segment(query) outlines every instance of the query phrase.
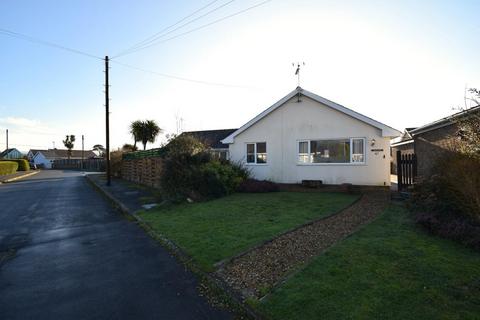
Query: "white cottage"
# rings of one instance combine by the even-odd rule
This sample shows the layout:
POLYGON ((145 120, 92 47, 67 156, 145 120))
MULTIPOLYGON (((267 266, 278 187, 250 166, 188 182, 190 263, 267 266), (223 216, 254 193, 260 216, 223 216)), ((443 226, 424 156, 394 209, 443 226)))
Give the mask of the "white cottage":
POLYGON ((281 183, 299 183, 303 180, 321 180, 326 184, 335 184, 350 183, 358 185, 390 186, 390 138, 401 135, 399 131, 345 107, 298 87, 296 89, 221 141, 229 146, 229 154, 231 161, 244 163, 256 179, 265 179, 281 183))

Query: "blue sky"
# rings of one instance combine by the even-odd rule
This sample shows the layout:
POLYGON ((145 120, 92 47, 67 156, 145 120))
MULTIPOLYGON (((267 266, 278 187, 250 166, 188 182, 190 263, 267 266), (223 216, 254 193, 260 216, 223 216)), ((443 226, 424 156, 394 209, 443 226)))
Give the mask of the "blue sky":
MULTIPOLYGON (((155 119, 167 133, 177 131, 176 118, 184 118, 183 130, 194 130, 238 127, 294 89, 296 84, 291 62, 305 61, 301 86, 311 91, 399 129, 420 125, 451 113, 454 106, 462 105, 465 86, 480 87, 479 32, 478 16, 480 1, 354 1, 274 0, 248 12, 192 33, 132 54, 117 58, 119 62, 166 74, 217 83, 239 85, 235 87, 207 85, 177 80, 130 69, 115 63, 111 64, 112 147, 118 147, 131 140, 127 130, 129 122, 138 119, 155 119)), ((54 140, 58 148, 65 134, 86 135, 86 146, 104 142, 103 62, 98 60, 0 34, 0 149, 4 148, 4 129, 10 129, 10 144, 26 151, 31 147, 51 147, 54 140)), ((0 5, 0 27, 100 56, 117 54, 210 2, 210 0, 192 1, 35 1, 1 0, 0 5)), ((170 35, 174 35, 262 2, 258 0, 238 0, 170 35)), ((210 8, 229 2, 218 0, 210 8)))

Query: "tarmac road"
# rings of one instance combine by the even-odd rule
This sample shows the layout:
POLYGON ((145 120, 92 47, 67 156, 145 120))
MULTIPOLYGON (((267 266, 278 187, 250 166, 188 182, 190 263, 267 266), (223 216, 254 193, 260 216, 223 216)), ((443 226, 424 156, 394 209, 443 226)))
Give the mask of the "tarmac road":
POLYGON ((229 313, 212 308, 196 290, 197 282, 194 276, 170 256, 166 250, 145 234, 143 230, 117 213, 85 180, 80 172, 47 170, 28 178, 13 183, 0 185, 0 262, 0 319, 227 319, 232 317, 229 313))

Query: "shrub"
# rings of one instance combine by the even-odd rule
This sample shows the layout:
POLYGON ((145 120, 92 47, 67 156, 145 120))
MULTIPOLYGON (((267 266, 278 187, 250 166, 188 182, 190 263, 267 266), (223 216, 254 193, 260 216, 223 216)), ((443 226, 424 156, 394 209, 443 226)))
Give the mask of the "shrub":
POLYGON ((200 142, 193 137, 187 135, 183 135, 172 139, 165 148, 165 158, 160 179, 160 184, 162 193, 166 199, 173 201, 182 201, 188 198, 195 200, 199 200, 215 198, 227 195, 234 192, 243 180, 248 178, 248 172, 238 164, 234 164, 226 161, 213 160, 210 154, 200 142))
POLYGON ((426 213, 417 213, 416 218, 416 222, 430 233, 441 237, 451 239, 480 251, 480 225, 473 221, 465 217, 445 214, 440 214, 432 212, 426 213))
POLYGON ((416 222, 432 234, 455 240, 480 250, 480 163, 478 159, 459 154, 451 153, 440 159, 434 169, 435 174, 420 181, 415 187, 410 204, 416 215, 416 222))
POLYGON ((434 169, 435 174, 418 183, 414 191, 412 199, 412 204, 417 211, 431 211, 439 213, 452 214, 464 216, 480 223, 480 160, 462 155, 453 153, 440 159, 434 169))
POLYGON ((110 152, 110 168, 112 176, 116 177, 120 177, 121 176, 122 162, 122 157, 124 152, 120 150, 116 150, 118 151, 114 151, 110 152))
POLYGON ((18 163, 13 161, 0 161, 0 175, 5 175, 12 174, 16 172, 18 168, 18 163))
POLYGON ((243 171, 227 162, 222 162, 213 160, 199 166, 195 179, 194 188, 200 195, 206 198, 218 198, 233 193, 245 179, 245 175, 243 171))
POLYGON ((25 159, 7 159, 5 160, 0 160, 0 161, 4 161, 15 162, 18 164, 18 168, 17 171, 28 171, 30 170, 30 166, 28 161, 25 159))
POLYGON ((245 180, 239 185, 238 190, 239 192, 252 193, 258 193, 275 192, 279 191, 279 187, 278 184, 272 182, 267 180, 259 181, 261 180, 250 179, 246 179, 248 180, 245 180))

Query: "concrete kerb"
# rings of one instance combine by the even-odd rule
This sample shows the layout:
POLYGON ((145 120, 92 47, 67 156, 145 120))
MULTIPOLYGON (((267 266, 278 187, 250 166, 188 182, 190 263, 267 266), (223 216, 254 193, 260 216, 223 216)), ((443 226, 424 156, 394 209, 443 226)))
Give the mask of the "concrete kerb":
POLYGON ((163 235, 154 230, 135 212, 129 209, 107 190, 96 183, 89 175, 85 175, 86 180, 100 193, 106 198, 123 214, 134 219, 137 224, 141 227, 154 239, 158 241, 183 264, 188 267, 190 271, 204 279, 218 288, 220 288, 225 292, 229 299, 233 301, 235 305, 241 308, 242 313, 253 319, 262 319, 244 300, 242 296, 229 287, 224 281, 216 276, 215 273, 210 274, 204 271, 194 263, 192 257, 186 253, 172 241, 163 235))
POLYGON ((22 179, 27 177, 32 176, 39 173, 39 171, 33 171, 24 174, 20 176, 14 177, 13 178, 1 181, 0 180, 0 184, 4 183, 8 183, 13 182, 17 180, 22 179))

